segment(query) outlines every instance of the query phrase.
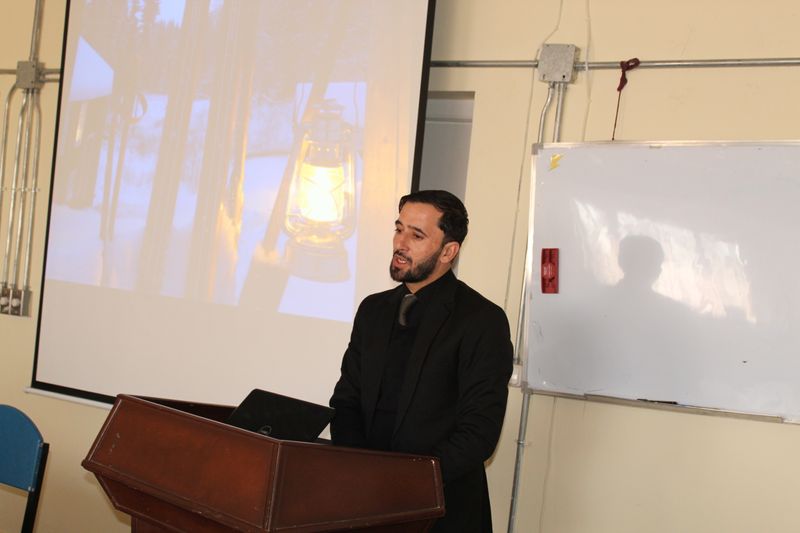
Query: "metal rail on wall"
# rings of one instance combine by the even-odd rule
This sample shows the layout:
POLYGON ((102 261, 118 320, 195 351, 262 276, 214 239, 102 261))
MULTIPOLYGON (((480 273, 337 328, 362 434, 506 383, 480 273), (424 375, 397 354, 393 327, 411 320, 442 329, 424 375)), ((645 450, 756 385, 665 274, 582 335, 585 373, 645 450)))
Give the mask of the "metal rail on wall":
POLYGON ((0 314, 19 316, 29 316, 32 291, 30 282, 33 233, 35 219, 36 197, 39 190, 38 177, 40 155, 41 125, 40 93, 44 83, 57 82, 60 78, 60 69, 47 69, 39 61, 39 52, 43 1, 36 0, 29 56, 26 61, 18 61, 16 69, 0 69, 0 75, 13 75, 17 77, 4 99, 2 116, 0 146, 0 234, 3 244, 2 265, 0 279, 0 314), (21 91, 22 99, 18 114, 13 161, 10 177, 7 178, 10 112, 16 93, 21 91))
MULTIPOLYGON (((641 61, 640 68, 707 68, 730 67, 766 67, 789 66, 800 66, 800 58, 756 58, 752 59, 723 59, 701 60, 671 60, 641 61)), ((431 60, 431 68, 538 68, 539 60, 431 60)), ((606 61, 604 62, 578 62, 574 67, 576 71, 619 69, 619 61, 606 61)))
MULTIPOLYGON (((537 60, 447 60, 431 61, 431 68, 494 68, 539 69, 539 80, 548 84, 547 96, 540 115, 537 143, 544 143, 544 127, 555 91, 557 106, 551 142, 559 142, 563 104, 567 86, 574 81, 574 75, 579 71, 620 69, 624 61, 582 62, 576 60, 578 49, 573 45, 552 45, 544 44, 537 60)), ((744 68, 759 67, 800 67, 800 58, 751 58, 745 59, 667 60, 640 60, 635 68, 642 69, 744 68)), ((520 374, 520 383, 523 395, 518 436, 507 533, 514 533, 521 477, 521 466, 526 440, 531 397, 534 391, 527 387, 524 377, 520 374)), ((528 287, 530 239, 526 239, 526 267, 521 290, 514 361, 522 374, 522 355, 527 349, 527 340, 524 331, 525 304, 528 287)), ((514 234, 516 236, 516 220, 514 234)))
MULTIPOLYGON (((716 59, 694 60, 641 60, 636 69, 661 69, 730 68, 761 67, 795 67, 800 66, 800 58, 750 58, 746 59, 716 59)), ((431 61, 431 68, 507 68, 538 69, 547 61, 547 57, 535 60, 437 60, 431 61)), ((620 69, 620 61, 584 62, 575 61, 571 68, 574 73, 592 70, 613 70, 620 69)), ((563 102, 566 86, 573 81, 539 79, 555 85, 558 92, 558 101, 563 102)), ((559 142, 561 116, 559 111, 555 119, 553 142, 559 142)), ((571 45, 545 45, 543 52, 550 46, 556 54, 569 53, 563 48, 559 49, 555 47, 572 47, 573 51, 578 49, 571 45)), ((543 126, 540 121, 540 134, 538 142, 544 141, 541 134, 543 126)), ((550 103, 549 98, 546 107, 550 103)))

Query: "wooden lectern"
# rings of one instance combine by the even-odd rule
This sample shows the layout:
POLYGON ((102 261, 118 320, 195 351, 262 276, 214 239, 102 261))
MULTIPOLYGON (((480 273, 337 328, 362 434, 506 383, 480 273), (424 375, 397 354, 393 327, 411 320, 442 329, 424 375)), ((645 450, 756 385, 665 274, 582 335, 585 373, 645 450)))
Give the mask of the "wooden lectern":
POLYGON ((132 530, 137 533, 186 532, 299 532, 352 530, 376 532, 424 532, 445 512, 439 463, 435 458, 278 440, 227 425, 223 422, 234 409, 230 407, 119 395, 82 466, 95 474, 116 509, 132 515, 132 530))

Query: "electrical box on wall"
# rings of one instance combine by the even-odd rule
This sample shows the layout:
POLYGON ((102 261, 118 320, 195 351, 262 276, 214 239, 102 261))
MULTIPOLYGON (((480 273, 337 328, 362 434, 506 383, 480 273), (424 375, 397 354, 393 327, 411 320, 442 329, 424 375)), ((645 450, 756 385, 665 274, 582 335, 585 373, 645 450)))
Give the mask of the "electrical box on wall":
POLYGON ((537 68, 540 81, 549 82, 570 83, 574 81, 575 73, 574 67, 579 52, 579 48, 571 44, 544 44, 539 55, 537 68))

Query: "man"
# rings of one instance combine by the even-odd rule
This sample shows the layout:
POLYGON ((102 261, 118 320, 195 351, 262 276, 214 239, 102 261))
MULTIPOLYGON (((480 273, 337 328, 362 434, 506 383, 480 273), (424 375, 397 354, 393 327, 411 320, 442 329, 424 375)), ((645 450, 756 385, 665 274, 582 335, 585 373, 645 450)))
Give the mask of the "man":
POLYGON ((337 410, 331 428, 333 444, 437 456, 440 460, 444 484, 446 516, 438 521, 433 531, 470 532, 491 531, 491 518, 484 463, 494 451, 502 426, 506 406, 508 381, 512 371, 512 351, 508 322, 503 310, 454 277, 452 267, 467 233, 468 215, 460 200, 446 191, 420 191, 401 198, 390 266, 391 278, 403 284, 391 290, 371 295, 363 300, 355 317, 351 338, 342 362, 341 375, 329 404, 337 410))

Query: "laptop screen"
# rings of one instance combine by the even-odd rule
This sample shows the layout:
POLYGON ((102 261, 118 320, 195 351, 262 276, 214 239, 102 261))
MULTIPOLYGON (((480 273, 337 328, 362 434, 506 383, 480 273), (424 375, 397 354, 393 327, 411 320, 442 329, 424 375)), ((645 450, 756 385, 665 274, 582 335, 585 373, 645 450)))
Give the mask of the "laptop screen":
POLYGON ((269 436, 276 439, 309 442, 314 442, 319 435, 332 419, 334 412, 332 408, 285 396, 259 389, 253 389, 237 408, 232 413, 226 422, 230 425, 269 436))

